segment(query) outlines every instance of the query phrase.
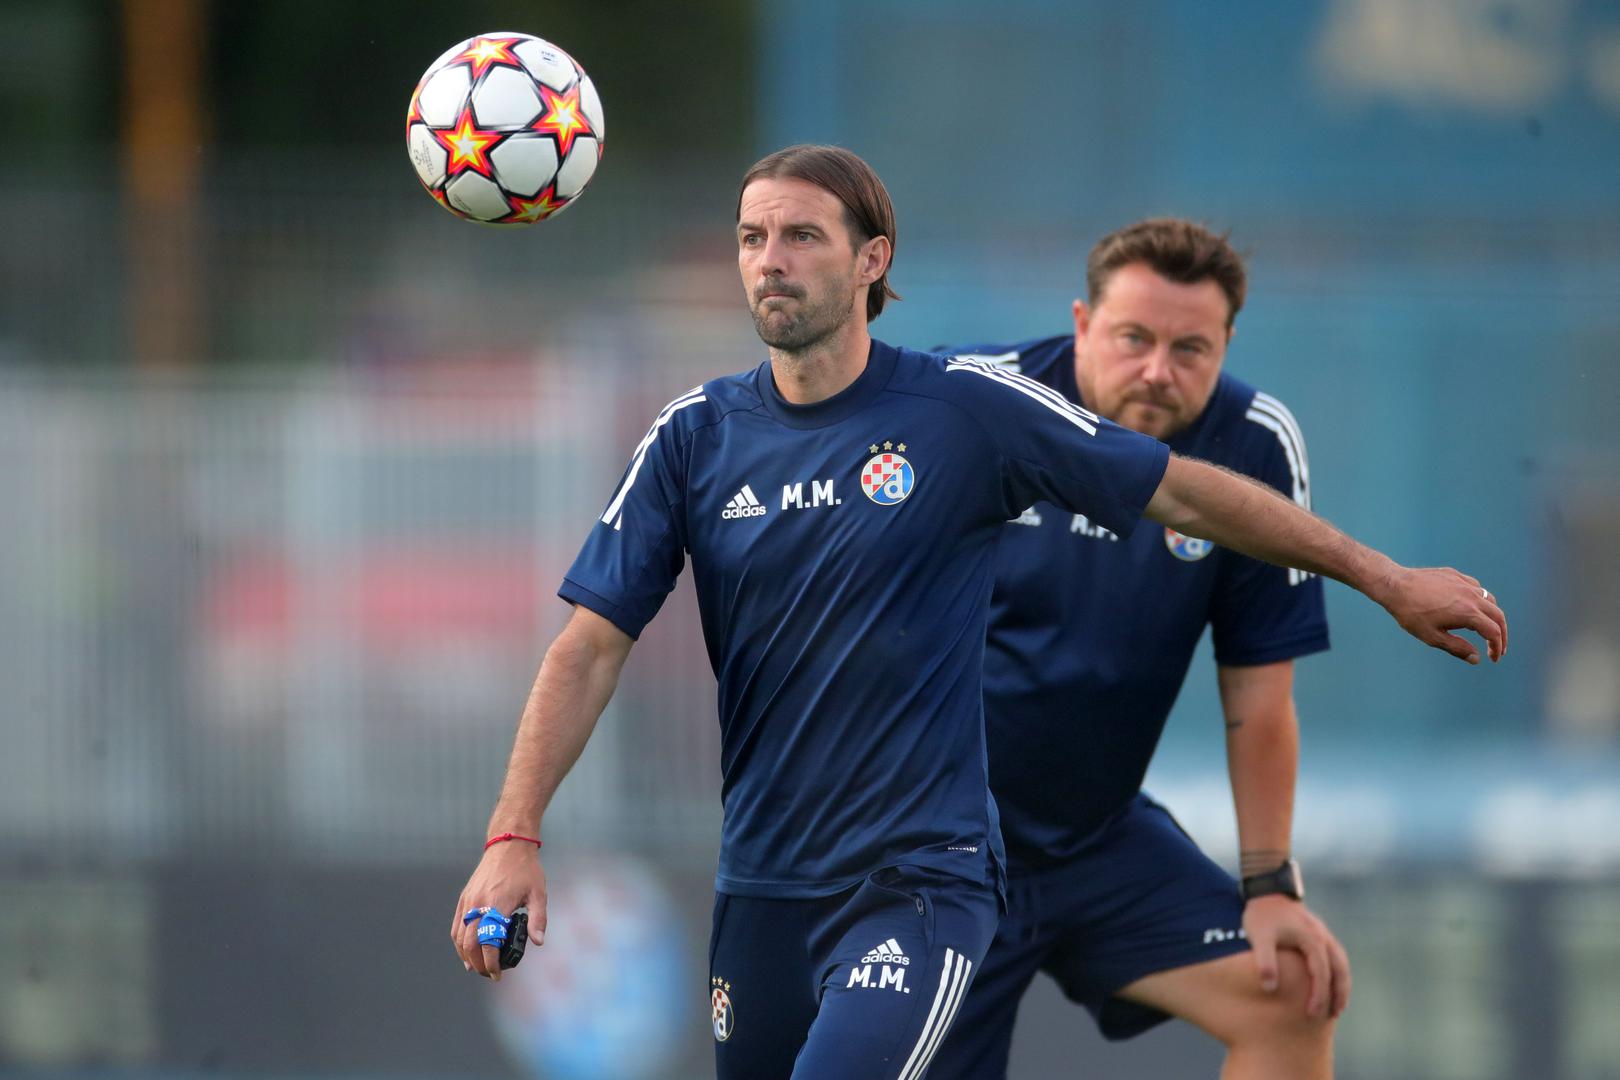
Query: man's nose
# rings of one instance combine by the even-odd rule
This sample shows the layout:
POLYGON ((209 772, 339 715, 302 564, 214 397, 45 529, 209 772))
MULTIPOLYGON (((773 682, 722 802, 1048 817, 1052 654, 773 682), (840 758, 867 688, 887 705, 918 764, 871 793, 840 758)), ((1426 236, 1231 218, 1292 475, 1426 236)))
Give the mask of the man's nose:
POLYGON ((787 246, 785 242, 773 237, 768 237, 762 246, 760 254, 759 269, 762 275, 771 276, 780 276, 786 273, 787 259, 787 246))
POLYGON ((1143 362, 1142 377, 1145 382, 1156 385, 1168 384, 1171 380, 1171 370, 1167 347, 1159 347, 1150 351, 1143 362))

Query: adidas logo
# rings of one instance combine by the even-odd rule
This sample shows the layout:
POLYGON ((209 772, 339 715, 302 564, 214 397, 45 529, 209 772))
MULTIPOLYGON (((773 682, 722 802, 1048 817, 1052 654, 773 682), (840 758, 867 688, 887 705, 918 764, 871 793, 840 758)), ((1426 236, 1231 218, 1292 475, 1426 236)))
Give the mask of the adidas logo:
POLYGON ((891 938, 875 948, 862 958, 861 964, 881 963, 888 964, 909 965, 909 959, 904 953, 901 947, 895 939, 891 938))
POLYGON ((722 519, 731 520, 762 516, 767 513, 767 508, 760 502, 746 483, 741 489, 729 502, 722 512, 722 519))

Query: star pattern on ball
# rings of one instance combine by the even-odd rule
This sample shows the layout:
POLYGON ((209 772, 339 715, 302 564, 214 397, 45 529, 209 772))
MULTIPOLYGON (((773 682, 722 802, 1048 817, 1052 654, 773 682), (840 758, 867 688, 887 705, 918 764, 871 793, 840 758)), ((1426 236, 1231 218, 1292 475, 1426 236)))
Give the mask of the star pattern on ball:
POLYGON ((500 31, 466 38, 432 63, 412 90, 406 112, 405 144, 412 166, 430 196, 454 216, 490 224, 523 225, 545 220, 570 204, 584 186, 602 153, 599 103, 583 69, 564 51, 532 35, 500 31), (587 141, 592 159, 573 163, 571 155, 581 137, 587 141), (498 156, 496 151, 514 139, 522 145, 498 156))
POLYGON ((445 176, 452 177, 471 169, 487 177, 494 177, 488 155, 489 150, 504 137, 501 133, 480 129, 474 121, 470 107, 464 107, 454 129, 446 130, 434 129, 433 134, 449 153, 445 176))
POLYGON ((422 87, 419 83, 412 93, 406 119, 407 133, 413 123, 422 121, 419 100, 422 87))
POLYGON ((583 135, 594 137, 595 133, 582 113, 579 98, 580 86, 577 81, 565 94, 559 94, 542 84, 540 88, 545 112, 532 125, 533 130, 552 134, 557 143, 559 159, 566 158, 576 137, 583 135))
POLYGON ((525 199, 515 196, 508 199, 513 211, 503 220, 508 222, 530 224, 545 219, 565 206, 569 200, 556 198, 554 184, 544 189, 533 199, 525 199))
POLYGON ((510 51, 519 39, 480 37, 474 39, 470 46, 458 56, 457 60, 464 60, 470 64, 473 83, 492 66, 498 65, 520 68, 521 64, 510 51))

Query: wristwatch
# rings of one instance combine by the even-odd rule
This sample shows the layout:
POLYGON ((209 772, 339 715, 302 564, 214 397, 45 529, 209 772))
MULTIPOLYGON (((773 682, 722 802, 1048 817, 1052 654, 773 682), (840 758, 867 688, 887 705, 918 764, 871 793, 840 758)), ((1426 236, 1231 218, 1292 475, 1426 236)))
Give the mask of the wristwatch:
POLYGON ((1241 879, 1240 890, 1245 901, 1268 895, 1284 895, 1296 900, 1303 900, 1305 893, 1302 871, 1297 861, 1290 858, 1274 870, 1241 879))

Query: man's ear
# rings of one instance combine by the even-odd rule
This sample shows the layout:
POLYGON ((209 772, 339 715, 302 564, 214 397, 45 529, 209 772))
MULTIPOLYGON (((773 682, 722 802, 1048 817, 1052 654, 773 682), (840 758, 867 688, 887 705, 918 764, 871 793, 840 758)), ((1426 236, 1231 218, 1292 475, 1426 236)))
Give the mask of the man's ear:
POLYGON ((892 246, 886 236, 879 235, 870 239, 863 244, 858 251, 858 283, 865 285, 873 284, 883 277, 892 262, 892 246))
POLYGON ((1072 307, 1075 333, 1077 339, 1084 337, 1089 326, 1091 313, 1084 301, 1078 298, 1073 301, 1072 307))

